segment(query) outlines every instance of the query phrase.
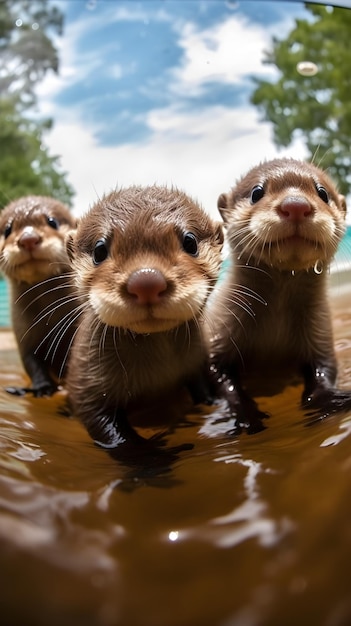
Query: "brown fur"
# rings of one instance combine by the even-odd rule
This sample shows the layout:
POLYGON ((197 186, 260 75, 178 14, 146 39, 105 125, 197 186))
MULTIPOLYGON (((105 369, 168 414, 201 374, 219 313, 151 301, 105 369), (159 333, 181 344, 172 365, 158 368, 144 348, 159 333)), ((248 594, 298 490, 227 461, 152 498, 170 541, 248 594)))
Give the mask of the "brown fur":
POLYGON ((68 380, 69 397, 74 411, 83 421, 93 438, 108 447, 116 447, 127 438, 136 435, 130 429, 125 415, 131 408, 144 406, 161 394, 187 385, 195 398, 199 389, 199 380, 206 358, 206 352, 203 334, 203 318, 206 301, 215 284, 219 271, 223 238, 221 226, 214 223, 197 204, 181 191, 154 186, 145 188, 133 187, 116 191, 102 198, 81 221, 76 234, 69 238, 67 243, 76 279, 76 285, 85 306, 71 356, 68 380), (152 272, 163 277, 165 288, 156 302, 140 304, 128 290, 135 277, 152 272), (182 248, 185 233, 194 233, 199 251, 194 256, 182 248), (94 247, 102 239, 106 244, 106 258, 97 264, 94 260, 94 247))
MULTIPOLYGON (((72 291, 68 283, 67 274, 70 270, 65 243, 65 235, 76 226, 76 221, 66 206, 53 198, 41 196, 27 196, 12 202, 4 208, 0 215, 0 268, 10 283, 12 324, 22 361, 27 373, 32 380, 32 390, 35 395, 51 395, 57 387, 57 383, 64 373, 64 364, 73 328, 63 332, 62 320, 72 309, 69 298, 72 291), (31 246, 24 245, 26 236, 36 242, 31 246), (50 347, 54 339, 56 349, 50 347), (67 304, 61 305, 65 298, 67 304)), ((23 393, 27 390, 19 389, 12 392, 23 393)))
POLYGON ((276 159, 258 165, 248 172, 229 193, 219 196, 218 205, 226 226, 231 255, 231 267, 211 302, 211 314, 215 327, 213 341, 213 368, 232 407, 241 422, 250 429, 259 427, 256 417, 263 417, 240 387, 239 378, 258 370, 262 379, 269 370, 288 367, 303 374, 305 379, 304 406, 321 406, 332 393, 336 375, 336 363, 327 293, 327 278, 328 268, 345 230, 346 201, 337 191, 334 184, 325 172, 311 164, 291 159, 276 159), (287 219, 286 207, 292 202, 306 207, 306 213, 299 219, 287 219), (251 193, 259 184, 264 194, 256 201, 252 202, 251 193), (320 186, 329 194, 326 198, 320 186))

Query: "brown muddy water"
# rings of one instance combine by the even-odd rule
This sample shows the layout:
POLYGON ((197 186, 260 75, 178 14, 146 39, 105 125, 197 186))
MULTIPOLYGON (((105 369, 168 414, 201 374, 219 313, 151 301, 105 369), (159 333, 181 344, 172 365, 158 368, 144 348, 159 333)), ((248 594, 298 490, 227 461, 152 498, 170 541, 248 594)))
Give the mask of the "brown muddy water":
MULTIPOLYGON (((351 414, 335 416, 307 428, 304 414, 297 407, 302 387, 289 387, 276 397, 260 398, 260 406, 271 414, 266 430, 256 435, 228 438, 220 420, 221 406, 193 413, 167 437, 167 447, 193 442, 193 449, 181 452, 169 468, 137 470, 121 465, 93 445, 79 421, 62 416, 63 392, 50 399, 17 398, 7 395, 3 387, 24 384, 24 375, 9 332, 0 332, 0 360, 0 622, 2 626, 284 626, 294 625, 347 626, 351 625, 351 414)), ((348 294, 338 281, 332 293, 340 387, 351 387, 351 317, 348 294)))

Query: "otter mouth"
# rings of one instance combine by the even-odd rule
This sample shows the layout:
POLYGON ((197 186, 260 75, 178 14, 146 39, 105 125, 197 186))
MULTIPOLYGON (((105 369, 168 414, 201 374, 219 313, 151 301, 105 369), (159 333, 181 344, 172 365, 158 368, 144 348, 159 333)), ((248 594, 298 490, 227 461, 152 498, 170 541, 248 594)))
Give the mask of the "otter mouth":
POLYGON ((279 247, 287 245, 303 246, 307 246, 312 247, 317 250, 323 246, 319 241, 310 239, 302 235, 295 233, 291 235, 266 242, 265 247, 270 248, 273 246, 279 247))
POLYGON ((32 252, 27 252, 27 254, 25 258, 21 258, 16 264, 17 268, 18 267, 28 264, 48 263, 52 262, 52 259, 47 257, 41 256, 37 256, 32 252))
POLYGON ((132 321, 128 324, 128 329, 138 334, 147 334, 160 332, 164 332, 168 330, 171 330, 183 324, 185 322, 178 320, 166 318, 158 318, 150 316, 140 320, 136 320, 132 321))

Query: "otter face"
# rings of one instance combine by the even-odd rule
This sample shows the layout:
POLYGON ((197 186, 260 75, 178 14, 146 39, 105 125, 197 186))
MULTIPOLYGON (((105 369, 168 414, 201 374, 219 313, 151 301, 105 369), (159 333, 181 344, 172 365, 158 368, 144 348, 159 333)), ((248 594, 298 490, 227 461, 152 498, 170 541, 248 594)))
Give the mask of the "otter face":
POLYGON ((219 274, 223 236, 221 226, 213 222, 197 204, 180 191, 155 186, 145 188, 133 187, 112 193, 97 203, 81 221, 76 234, 68 238, 67 249, 72 261, 78 290, 98 321, 104 324, 143 334, 163 332, 200 317, 219 274))
POLYGON ((51 198, 36 196, 28 196, 15 201, 6 206, 0 216, 0 268, 9 279, 27 283, 31 285, 51 277, 67 272, 69 265, 65 244, 65 237, 69 230, 75 227, 76 222, 66 206, 51 198))
POLYGON ((291 159, 277 159, 262 164, 252 169, 229 194, 222 194, 218 201, 218 206, 228 229, 228 236, 231 247, 239 262, 256 265, 263 264, 284 270, 298 270, 311 268, 318 262, 329 264, 345 231, 346 204, 344 197, 338 194, 334 184, 325 172, 311 164, 291 159))

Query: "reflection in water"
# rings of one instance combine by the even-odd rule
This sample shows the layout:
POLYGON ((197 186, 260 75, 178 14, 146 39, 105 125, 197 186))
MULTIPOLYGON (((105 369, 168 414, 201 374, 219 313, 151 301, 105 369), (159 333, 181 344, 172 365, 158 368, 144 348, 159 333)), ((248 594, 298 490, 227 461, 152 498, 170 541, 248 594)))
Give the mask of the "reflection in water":
POLYGON ((337 434, 331 436, 326 439, 321 443, 321 447, 336 445, 340 443, 351 434, 351 421, 349 418, 341 421, 339 428, 340 432, 337 434))
POLYGON ((238 464, 248 469, 243 479, 244 501, 232 511, 224 515, 214 518, 199 531, 198 527, 194 533, 186 531, 178 531, 178 537, 193 538, 200 536, 202 541, 206 538, 216 546, 226 548, 235 546, 251 538, 256 538, 261 546, 270 547, 279 541, 285 533, 289 531, 293 525, 284 519, 278 522, 269 517, 266 502, 259 497, 258 477, 264 471, 261 463, 257 463, 253 460, 241 458, 239 454, 234 454, 217 457, 214 461, 218 462, 238 464))
MULTIPOLYGON (((266 430, 254 436, 226 437, 221 406, 195 413, 166 437, 167 449, 193 442, 194 448, 181 451, 164 476, 132 476, 124 465, 115 461, 104 451, 95 447, 78 421, 59 415, 65 397, 62 392, 49 399, 15 398, 0 392, 0 521, 1 571, 6 573, 1 585, 2 623, 11 626, 16 624, 94 626, 208 626, 294 626, 299 622, 329 626, 347 626, 351 620, 349 571, 351 496, 350 468, 351 462, 350 416, 338 416, 306 428, 304 415, 296 409, 302 388, 288 387, 276 397, 258 398, 261 408, 271 414, 266 430)), ((340 384, 346 388, 351 364, 351 329, 347 297, 334 297, 336 340, 341 373, 340 384)), ((24 383, 18 358, 14 350, 4 350, 1 355, 0 387, 24 383)))

